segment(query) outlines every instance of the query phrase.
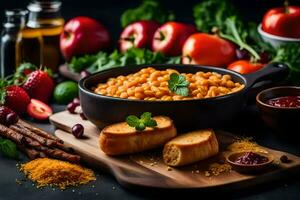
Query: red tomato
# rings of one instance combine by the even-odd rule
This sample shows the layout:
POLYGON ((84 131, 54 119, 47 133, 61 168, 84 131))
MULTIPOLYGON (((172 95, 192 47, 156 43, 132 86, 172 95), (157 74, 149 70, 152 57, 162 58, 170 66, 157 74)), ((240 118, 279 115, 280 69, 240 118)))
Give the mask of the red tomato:
POLYGON ((289 7, 276 8, 269 10, 264 16, 262 22, 262 30, 268 33, 279 36, 286 37, 296 38, 300 38, 300 7, 294 6, 287 6, 289 7))
POLYGON ((186 41, 183 47, 182 51, 183 56, 182 60, 183 64, 195 64, 212 66, 221 67, 225 67, 229 64, 235 60, 236 56, 235 50, 236 50, 235 46, 232 43, 217 36, 203 33, 197 33, 190 36, 186 41))
POLYGON ((248 74, 259 70, 264 67, 264 64, 260 63, 251 63, 250 61, 246 60, 237 60, 229 65, 227 69, 235 71, 242 74, 248 74))

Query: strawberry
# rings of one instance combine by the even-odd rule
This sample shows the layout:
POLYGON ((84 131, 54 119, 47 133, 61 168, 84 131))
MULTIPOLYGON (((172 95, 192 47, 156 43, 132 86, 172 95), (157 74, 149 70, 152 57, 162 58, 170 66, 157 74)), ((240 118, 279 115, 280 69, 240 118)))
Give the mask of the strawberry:
POLYGON ((30 98, 24 89, 20 87, 15 85, 13 85, 5 87, 5 89, 1 91, 1 95, 2 105, 3 103, 7 106, 13 110, 18 114, 20 115, 26 112, 28 104, 30 103, 30 98))
POLYGON ((26 81, 23 85, 22 87, 25 89, 31 98, 37 99, 43 102, 47 103, 52 94, 54 87, 54 82, 47 72, 45 71, 40 70, 36 70, 29 74, 29 75, 26 81))

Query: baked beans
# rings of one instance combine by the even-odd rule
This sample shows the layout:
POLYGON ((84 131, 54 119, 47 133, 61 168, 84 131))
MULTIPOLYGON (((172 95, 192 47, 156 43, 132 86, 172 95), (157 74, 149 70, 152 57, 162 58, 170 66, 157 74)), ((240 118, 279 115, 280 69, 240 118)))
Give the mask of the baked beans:
POLYGON ((200 71, 194 74, 190 73, 181 73, 189 83, 189 96, 180 96, 169 90, 168 85, 169 78, 172 73, 176 73, 179 74, 179 72, 173 69, 159 70, 149 67, 141 70, 135 73, 124 76, 121 75, 115 78, 109 78, 106 83, 99 83, 96 87, 91 89, 96 93, 103 95, 128 99, 145 100, 153 101, 158 100, 170 101, 173 100, 180 100, 199 99, 220 96, 236 92, 243 89, 245 85, 233 81, 230 75, 224 75, 214 72, 204 72, 200 71))

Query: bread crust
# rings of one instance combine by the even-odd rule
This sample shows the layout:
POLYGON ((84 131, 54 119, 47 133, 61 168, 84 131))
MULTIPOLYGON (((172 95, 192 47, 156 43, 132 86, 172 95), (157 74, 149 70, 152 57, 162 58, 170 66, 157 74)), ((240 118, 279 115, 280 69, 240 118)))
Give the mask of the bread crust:
MULTIPOLYGON (((216 155, 219 151, 219 147, 217 139, 213 130, 209 129, 205 130, 200 130, 199 133, 200 134, 204 131, 210 131, 211 133, 208 137, 208 138, 200 142, 187 144, 188 143, 180 143, 177 138, 175 138, 167 143, 164 147, 163 153, 163 157, 164 161, 167 165, 174 166, 180 166, 190 164, 210 157, 216 155)), ((179 136, 180 137, 184 137, 184 136, 189 134, 188 132, 187 134, 179 136)))
MULTIPOLYGON (((140 152, 162 146, 177 135, 177 131, 171 119, 163 116, 158 117, 162 118, 170 123, 166 126, 158 124, 157 128, 148 128, 143 131, 137 131, 133 128, 128 129, 128 125, 124 122, 108 126, 101 131, 99 139, 99 144, 100 148, 105 154, 110 155, 120 155, 140 152), (117 127, 121 131, 120 134, 113 132, 108 131, 117 127), (122 133, 122 128, 124 128, 125 130, 125 126, 127 130, 122 133)), ((157 117, 153 118, 157 120, 157 117)), ((159 120, 156 121, 159 123, 159 120)))

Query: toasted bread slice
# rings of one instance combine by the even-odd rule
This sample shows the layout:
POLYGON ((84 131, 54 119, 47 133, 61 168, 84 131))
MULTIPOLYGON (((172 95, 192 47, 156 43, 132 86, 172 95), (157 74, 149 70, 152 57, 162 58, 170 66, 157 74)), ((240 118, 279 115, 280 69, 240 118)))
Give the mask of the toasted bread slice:
POLYGON ((168 165, 173 166, 180 166, 193 163, 207 158, 217 154, 219 150, 218 142, 215 135, 214 131, 210 129, 203 130, 199 130, 187 133, 179 136, 175 138, 170 141, 164 146, 163 155, 164 162, 168 165))
POLYGON ((170 118, 163 116, 158 116, 153 118, 157 121, 157 127, 153 128, 148 127, 142 131, 138 131, 134 128, 129 126, 126 122, 119 123, 108 126, 103 129, 100 134, 99 143, 101 150, 105 153, 109 155, 117 155, 134 153, 139 152, 158 147, 163 145, 171 139, 176 136, 177 132, 172 120, 170 118))

